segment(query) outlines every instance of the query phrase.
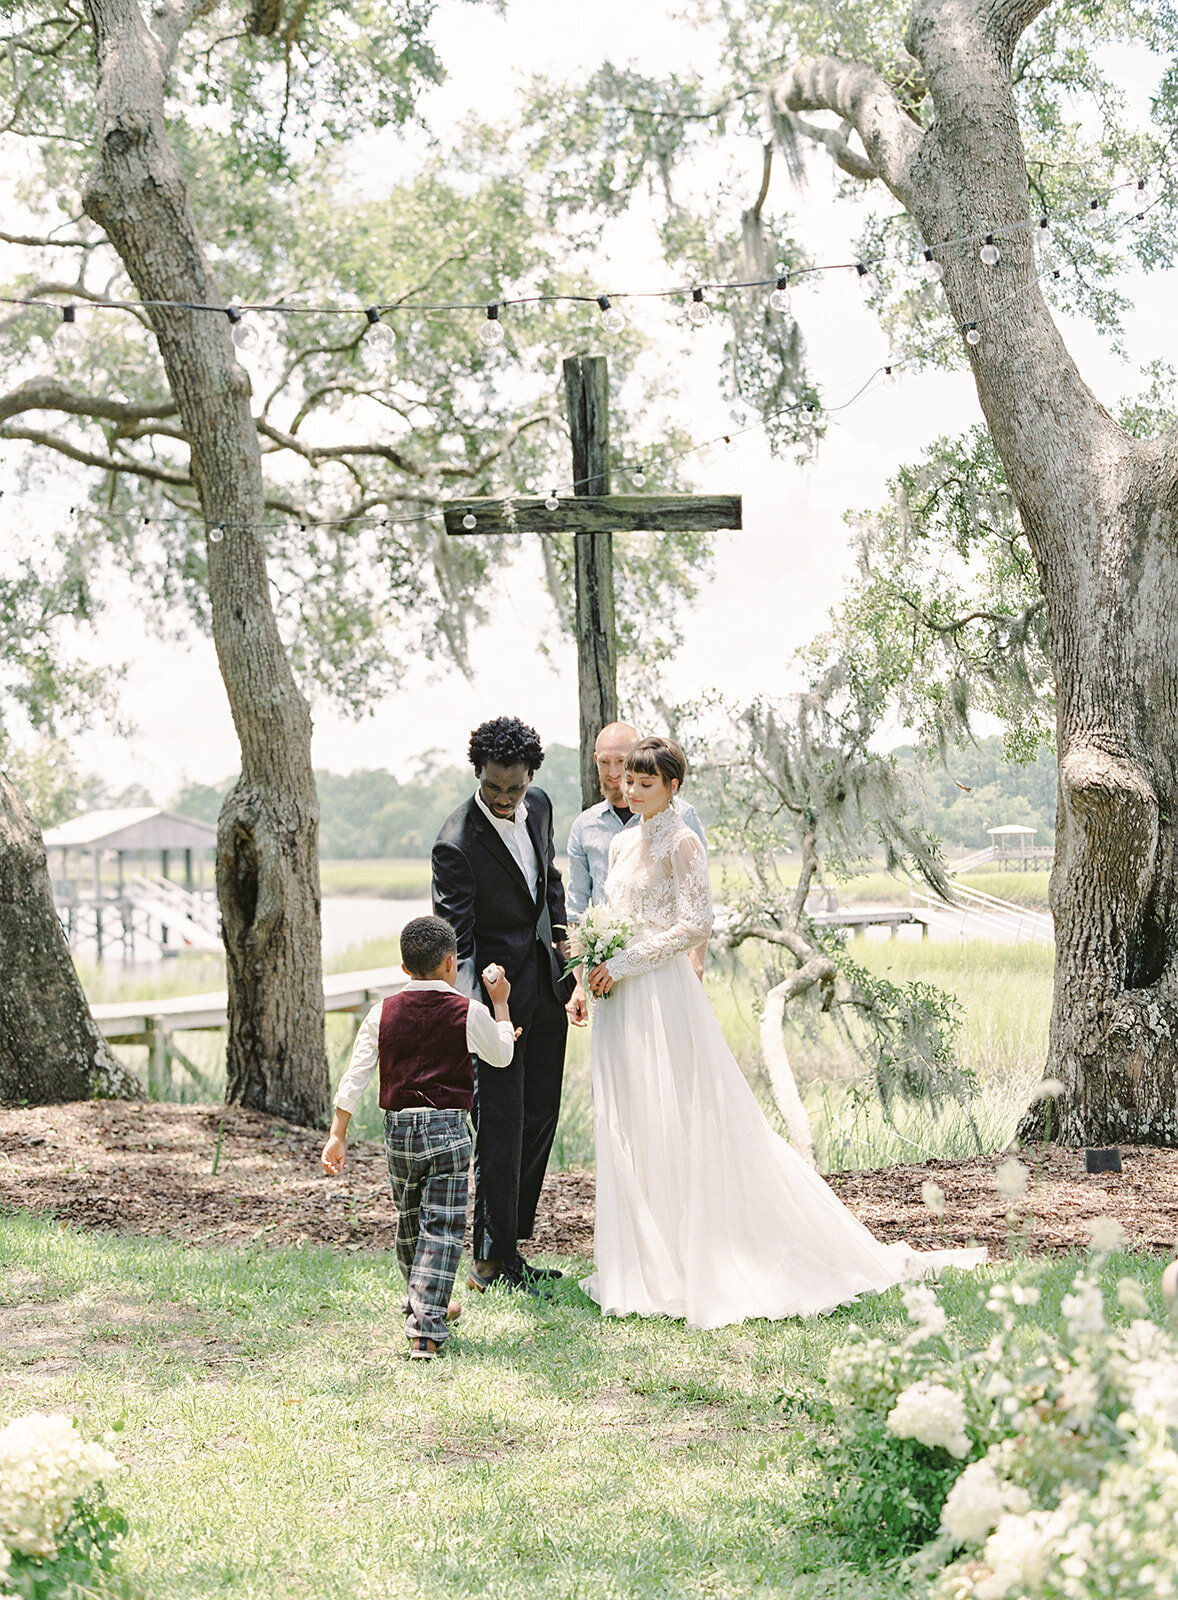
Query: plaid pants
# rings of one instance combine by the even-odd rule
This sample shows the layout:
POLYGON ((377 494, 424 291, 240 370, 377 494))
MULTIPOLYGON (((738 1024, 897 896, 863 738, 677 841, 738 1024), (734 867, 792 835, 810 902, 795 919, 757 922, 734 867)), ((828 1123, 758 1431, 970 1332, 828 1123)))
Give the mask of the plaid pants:
POLYGON ((460 1257, 465 1232, 471 1141, 468 1113, 459 1109, 416 1109, 385 1112, 385 1141, 390 1181, 398 1214, 396 1251, 407 1282, 406 1335, 411 1338, 424 1336, 440 1346, 449 1334, 446 1313, 460 1257))

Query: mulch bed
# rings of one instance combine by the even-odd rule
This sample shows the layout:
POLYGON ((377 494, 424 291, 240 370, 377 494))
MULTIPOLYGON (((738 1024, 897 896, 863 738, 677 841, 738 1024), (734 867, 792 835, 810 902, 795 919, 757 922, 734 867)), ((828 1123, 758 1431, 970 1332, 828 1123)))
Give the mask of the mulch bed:
MULTIPOLYGON (((163 1236, 199 1245, 285 1245, 302 1242, 361 1250, 391 1250, 396 1226, 380 1145, 356 1142, 341 1178, 327 1178, 318 1165, 323 1136, 240 1108, 110 1101, 0 1111, 0 1208, 25 1208, 85 1229, 163 1236)), ((1122 1173, 1087 1175, 1083 1151, 1050 1145, 1024 1156, 1033 1173, 1027 1195, 1014 1206, 1016 1234, 1031 1254, 1061 1253, 1086 1247, 1091 1220, 1107 1214, 1121 1222, 1133 1248, 1172 1254, 1178 1235, 1178 1151, 1122 1146, 1122 1173)), ((993 1178, 1001 1153, 978 1158, 832 1175, 829 1181, 841 1198, 879 1238, 931 1248, 981 1242, 996 1256, 1006 1256, 1012 1228, 993 1178), (921 1204, 921 1184, 928 1178, 947 1196, 943 1225, 921 1204)), ((549 1174, 531 1253, 589 1257, 592 1252, 594 1189, 593 1173, 577 1170, 549 1174)))

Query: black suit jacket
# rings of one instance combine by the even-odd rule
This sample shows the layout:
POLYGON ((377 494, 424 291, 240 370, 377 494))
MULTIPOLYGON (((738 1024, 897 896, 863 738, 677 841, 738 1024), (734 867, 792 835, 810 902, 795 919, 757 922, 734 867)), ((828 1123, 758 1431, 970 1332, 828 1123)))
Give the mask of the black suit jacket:
POLYGON ((502 837, 472 797, 451 814, 441 828, 432 853, 432 896, 435 913, 451 923, 457 934, 460 990, 474 998, 487 999, 478 975, 490 961, 502 965, 512 985, 510 1008, 514 1022, 527 1026, 544 984, 562 1001, 571 990, 571 980, 562 980, 563 963, 553 948, 553 940, 566 938, 564 887, 555 864, 551 802, 542 789, 531 787, 526 792, 527 826, 540 866, 539 894, 533 899, 523 874, 502 837))

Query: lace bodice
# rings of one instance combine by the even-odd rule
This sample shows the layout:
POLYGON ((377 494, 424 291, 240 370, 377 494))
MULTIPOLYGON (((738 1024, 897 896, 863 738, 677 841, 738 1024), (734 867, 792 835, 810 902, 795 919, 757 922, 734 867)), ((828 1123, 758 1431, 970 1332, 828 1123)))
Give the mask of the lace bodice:
POLYGON ((714 920, 706 850, 673 804, 665 810, 616 836, 612 843, 605 895, 609 906, 633 922, 635 938, 606 964, 614 980, 646 973, 707 940, 714 920))

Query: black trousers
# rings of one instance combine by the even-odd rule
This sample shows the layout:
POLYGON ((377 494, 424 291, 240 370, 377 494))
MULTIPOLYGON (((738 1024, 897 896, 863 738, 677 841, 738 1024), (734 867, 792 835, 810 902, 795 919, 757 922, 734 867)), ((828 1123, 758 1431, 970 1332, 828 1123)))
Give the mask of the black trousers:
POLYGON ((568 1022, 563 1002, 555 997, 549 984, 542 980, 536 1008, 515 1045, 513 1060, 507 1068, 498 1069, 475 1058, 474 1161, 476 1191, 473 1218, 473 1252, 476 1260, 514 1260, 519 1239, 531 1237, 548 1158, 558 1121, 568 1022))

